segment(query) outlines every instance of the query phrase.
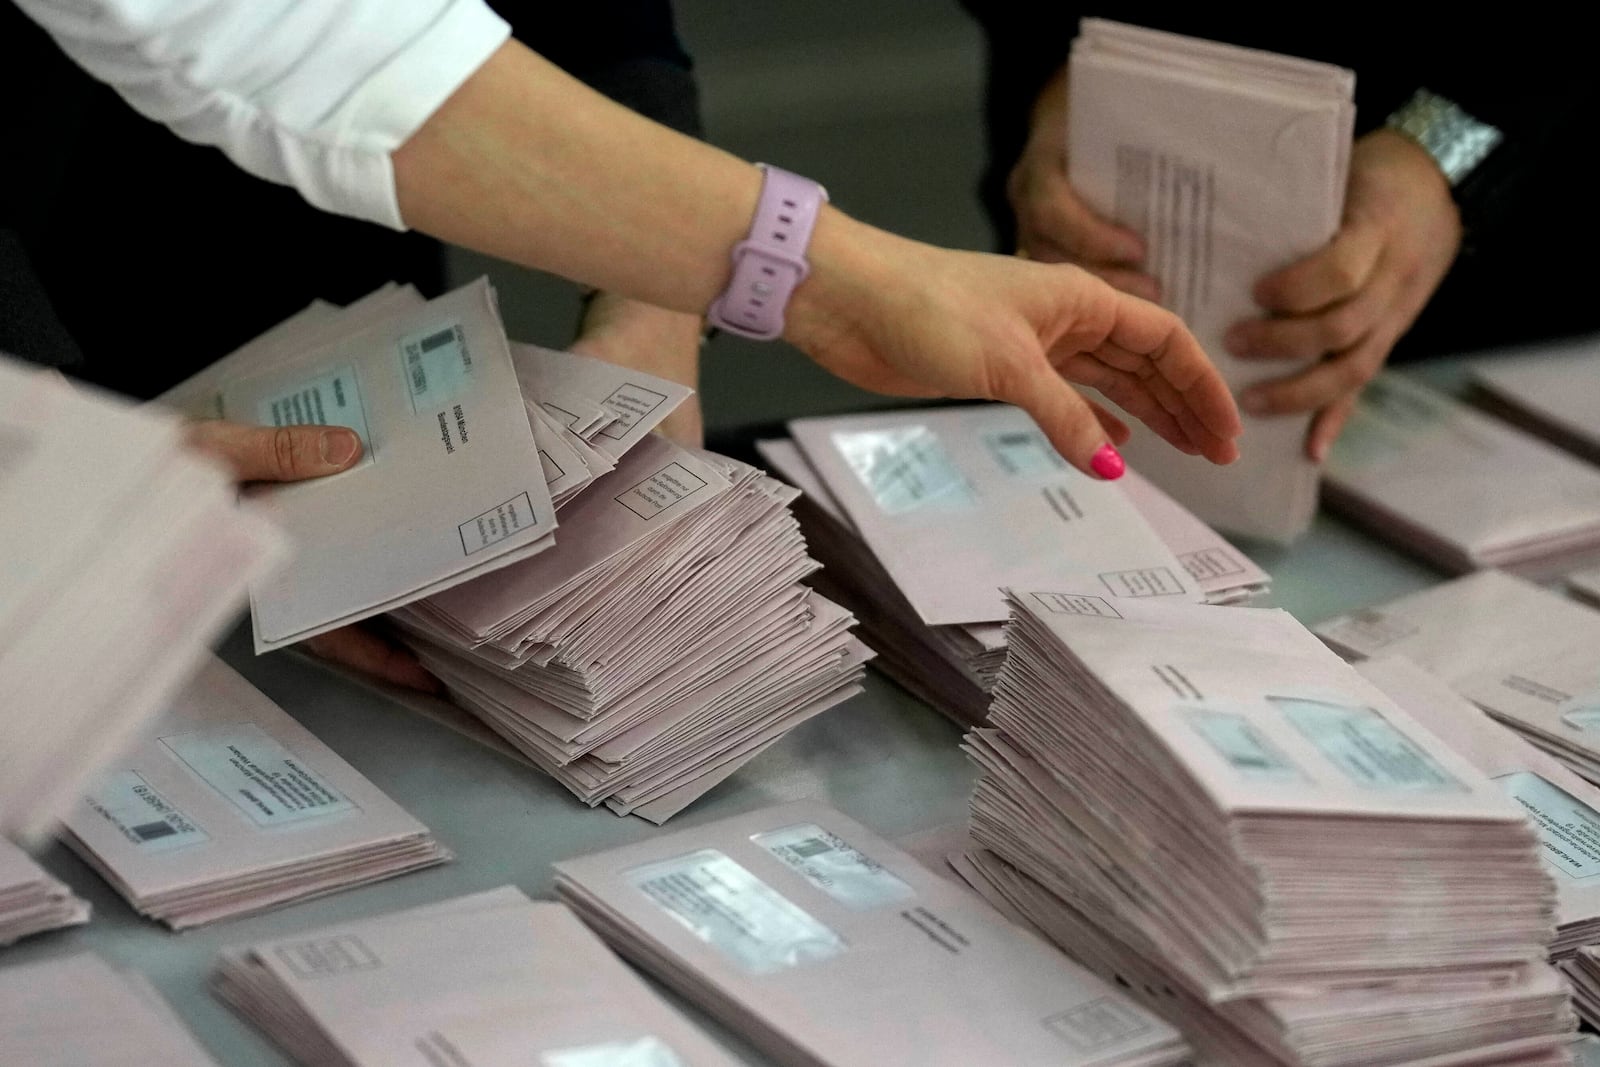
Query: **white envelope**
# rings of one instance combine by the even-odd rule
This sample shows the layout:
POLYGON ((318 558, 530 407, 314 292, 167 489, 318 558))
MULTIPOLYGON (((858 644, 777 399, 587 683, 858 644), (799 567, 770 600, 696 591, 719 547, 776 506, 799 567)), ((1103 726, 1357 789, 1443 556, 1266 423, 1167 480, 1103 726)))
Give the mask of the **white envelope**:
POLYGON ((978 405, 796 420, 789 425, 795 440, 838 503, 925 623, 935 625, 1004 621, 1007 615, 1001 586, 1044 588, 1087 582, 1112 599, 1200 600, 1199 586, 1114 483, 1096 480, 1068 466, 1024 412, 1005 405, 978 405))
POLYGON ((781 1064, 860 1065, 1164 1064, 1182 1062, 1186 1053, 1174 1032, 1146 1011, 855 822, 815 801, 770 808, 556 865, 558 894, 613 946, 741 1033, 781 1064))
POLYGON ((367 451, 356 467, 331 478, 254 488, 250 495, 294 537, 294 563, 251 590, 256 646, 264 652, 397 607, 541 551, 555 527, 554 512, 490 287, 483 280, 414 310, 249 380, 229 382, 223 390, 224 414, 236 421, 283 425, 304 423, 348 425, 360 435, 367 451))
POLYGON ((1472 362, 1472 380, 1502 405, 1500 409, 1520 424, 1592 459, 1600 459, 1600 339, 1592 336, 1511 350, 1472 362))
POLYGON ((581 422, 576 410, 600 409, 608 418, 592 422, 593 432, 582 437, 614 463, 694 393, 693 389, 647 373, 586 356, 524 344, 512 344, 512 354, 523 393, 575 433, 581 422))
MULTIPOLYGON (((1228 326, 1263 314, 1250 295, 1258 279, 1313 252, 1334 235, 1341 216, 1353 127, 1353 73, 1330 65, 1086 18, 1070 57, 1068 166, 1074 189, 1097 211, 1141 234, 1148 247, 1146 270, 1160 280, 1164 304, 1183 318, 1235 391, 1295 369, 1279 361, 1243 361, 1228 355, 1221 342, 1228 326)), ((1124 451, 1131 464, 1213 527, 1245 536, 1288 542, 1307 530, 1316 509, 1317 469, 1303 454, 1309 416, 1246 418, 1239 462, 1224 468, 1178 452, 1140 426, 1124 451)))

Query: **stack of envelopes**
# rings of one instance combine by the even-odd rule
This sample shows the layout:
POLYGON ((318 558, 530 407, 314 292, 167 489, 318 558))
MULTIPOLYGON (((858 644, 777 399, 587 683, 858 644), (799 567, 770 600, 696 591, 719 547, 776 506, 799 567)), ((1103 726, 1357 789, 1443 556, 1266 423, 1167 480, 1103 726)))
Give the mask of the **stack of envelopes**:
POLYGON ((1382 654, 1402 656, 1450 684, 1458 693, 1588 780, 1600 783, 1600 612, 1507 574, 1486 570, 1371 608, 1336 617, 1316 626, 1318 635, 1345 658, 1358 659, 1382 654))
POLYGON ((561 904, 532 902, 517 889, 508 887, 222 952, 211 982, 215 993, 306 1067, 383 1067, 403 1063, 514 1067, 531 1064, 553 1067, 732 1067, 733 1060, 659 998, 561 904))
POLYGON ((1132 473, 1116 484, 1090 479, 1069 467, 1025 414, 1009 405, 981 405, 795 421, 794 439, 759 442, 758 449, 774 470, 803 492, 797 508, 811 548, 826 566, 810 582, 861 618, 866 641, 880 654, 879 665, 901 684, 959 723, 981 724, 1004 654, 1002 585, 1021 584, 1040 589, 1088 578, 1106 599, 1161 595, 1226 604, 1263 592, 1270 580, 1264 572, 1164 493, 1132 473))
MULTIPOLYGON (((1592 1027, 1600 1023, 1600 946, 1587 945, 1579 948, 1573 957, 1563 968, 1571 984, 1574 1004, 1580 1016, 1592 1027)), ((1593 1062, 1600 1063, 1600 1056, 1593 1062)), ((1578 1060, 1583 1064, 1589 1061, 1578 1060)))
POLYGON ((64 885, 46 872, 26 853, 8 841, 0 838, 0 947, 34 934, 86 922, 89 916, 89 906, 64 885))
POLYGON ((425 827, 225 664, 213 658, 157 723, 150 739, 123 755, 66 816, 62 838, 141 913, 180 929, 286 904, 437 864, 451 858, 425 827))
POLYGON ((75 1067, 126 1067, 129 1063, 165 1067, 216 1067, 214 1063, 162 998, 144 977, 115 969, 88 953, 0 969, 0 1064, 60 1064, 75 1067))
MULTIPOLYGON (((1015 593, 1008 655, 987 728, 970 734, 968 747, 982 771, 972 804, 973 838, 1033 879, 1103 941, 1096 954, 1123 953, 1153 1006, 1168 998, 1177 1021, 1209 1006, 1266 1055, 1293 1065, 1505 1062, 1565 1041, 1573 1021, 1546 956, 1553 929, 1556 890, 1539 860, 1539 838, 1502 791, 1282 611, 1227 611, 1184 605, 1121 605, 1117 616, 1081 613, 1062 597, 1015 593)), ((1028 913, 1043 930, 1058 921, 1028 913)))
MULTIPOLYGON (((1231 356, 1223 338, 1234 323, 1262 316, 1252 294, 1259 279, 1320 249, 1336 233, 1343 209, 1354 113, 1354 73, 1327 64, 1095 19, 1084 19, 1070 57, 1066 165, 1074 189, 1094 210, 1140 235, 1148 249, 1142 269, 1158 280, 1162 304, 1180 314, 1236 392, 1284 373, 1282 361, 1243 360, 1231 356)), ((1316 511, 1318 469, 1305 455, 1304 439, 1310 415, 1246 418, 1239 462, 1224 468, 1178 452, 1139 425, 1124 451, 1132 464, 1210 524, 1233 533, 1285 542, 1306 531, 1316 511)))
POLYGON ((1523 808, 1540 838, 1543 859, 1557 887, 1556 935, 1549 949, 1553 962, 1571 956, 1578 946, 1600 942, 1600 788, 1580 777, 1556 759, 1535 747, 1452 691, 1444 681, 1400 657, 1381 657, 1360 663, 1356 669, 1423 725, 1471 762, 1523 808))
POLYGON ((71 802, 83 780, 114 754, 199 666, 205 648, 243 604, 246 584, 281 559, 282 539, 254 513, 239 509, 231 480, 222 469, 187 452, 180 421, 70 386, 59 377, 0 359, 0 560, 0 685, 10 743, 0 746, 0 834, 31 838, 40 835, 71 802))
POLYGON ((1548 443, 1403 375, 1390 371, 1369 384, 1331 454, 1324 474, 1329 505, 1383 538, 1450 571, 1459 573, 1485 567, 1507 567, 1535 578, 1562 573, 1600 551, 1600 470, 1548 443))
POLYGON ((1473 362, 1472 379, 1492 400, 1491 407, 1505 418, 1592 460, 1600 461, 1600 340, 1592 336, 1504 352, 1473 362))
POLYGON ((424 664, 447 684, 455 698, 583 800, 660 822, 680 810, 799 723, 858 692, 866 650, 850 636, 851 615, 798 582, 815 569, 788 506, 795 493, 754 468, 711 453, 692 452, 652 435, 620 459, 618 468, 566 507, 555 549, 483 581, 469 583, 395 613, 424 664))
POLYGON ((556 865, 558 894, 616 950, 752 1042, 777 1063, 847 1067, 886 1064, 951 1065, 1154 1065, 1187 1062, 1187 1048, 1161 1020, 852 820, 814 801, 760 811, 556 865))

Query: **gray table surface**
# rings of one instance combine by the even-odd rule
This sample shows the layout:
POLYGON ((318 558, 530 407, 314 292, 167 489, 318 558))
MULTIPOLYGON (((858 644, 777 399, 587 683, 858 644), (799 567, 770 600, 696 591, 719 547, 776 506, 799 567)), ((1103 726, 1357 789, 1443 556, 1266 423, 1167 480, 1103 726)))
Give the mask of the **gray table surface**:
MULTIPOLYGON (((292 655, 253 656, 243 627, 224 643, 220 655, 427 825, 457 854, 451 864, 257 916, 178 934, 139 918, 107 885, 63 847, 53 845, 39 854, 43 864, 92 903, 95 915, 88 926, 35 938, 0 953, 0 966, 88 951, 147 974, 219 1062, 230 1067, 277 1067, 291 1062, 207 993, 205 978, 219 947, 268 939, 512 883, 536 898, 550 895, 553 862, 661 832, 647 823, 584 807, 551 780, 372 690, 292 655)), ((669 831, 791 799, 817 796, 890 838, 963 819, 972 771, 958 747, 959 731, 885 678, 870 673, 865 694, 797 728, 777 745, 668 825, 669 831)), ((1325 515, 1292 550, 1245 546, 1275 578, 1271 602, 1309 623, 1436 583, 1443 576, 1325 515)), ((1459 367, 1439 363, 1421 376, 1452 388, 1460 381, 1459 367)), ((723 1034, 734 1050, 752 1064, 763 1061, 723 1034)))

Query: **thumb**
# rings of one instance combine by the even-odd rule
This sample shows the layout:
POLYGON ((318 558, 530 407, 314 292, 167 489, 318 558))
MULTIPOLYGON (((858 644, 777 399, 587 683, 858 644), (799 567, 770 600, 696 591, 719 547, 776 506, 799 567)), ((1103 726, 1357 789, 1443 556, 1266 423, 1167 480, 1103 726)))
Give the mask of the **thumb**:
POLYGON ((1126 468, 1124 460, 1108 438, 1107 431, 1090 402, 1069 385, 1048 363, 1040 359, 1035 370, 1015 378, 1008 396, 998 397, 1019 406, 1032 417, 1060 454, 1076 468, 1098 479, 1114 480, 1122 476, 1126 468))
POLYGON ((243 425, 222 420, 207 420, 191 425, 190 444, 227 464, 240 481, 292 482, 330 475, 349 468, 359 459, 363 447, 354 431, 343 427, 313 426, 264 427, 243 425))

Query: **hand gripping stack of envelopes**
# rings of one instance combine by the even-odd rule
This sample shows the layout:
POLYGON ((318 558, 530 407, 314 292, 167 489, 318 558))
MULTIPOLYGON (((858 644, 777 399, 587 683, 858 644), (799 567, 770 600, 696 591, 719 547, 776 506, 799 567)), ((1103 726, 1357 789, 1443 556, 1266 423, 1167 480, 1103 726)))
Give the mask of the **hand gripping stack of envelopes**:
POLYGON ((1119 991, 841 813, 815 801, 770 808, 557 864, 557 893, 617 951, 749 1041, 771 1062, 800 1067, 876 1067, 887 1064, 957 1067, 994 1063, 1015 1067, 1151 1067, 1188 1062, 1189 1052, 1176 1031, 1119 991))
POLYGON ((282 555, 282 539, 254 511, 237 508, 235 491, 226 472, 186 450, 180 420, 132 408, 124 402, 70 386, 61 377, 0 360, 0 557, 6 570, 0 584, 0 682, 10 738, 26 741, 0 746, 0 834, 33 839, 45 833, 76 796, 81 783, 121 747, 199 667, 208 642, 234 617, 250 580, 267 572, 282 555))
POLYGON ((1119 483, 1100 482, 1069 467, 1025 413, 1007 405, 980 405, 797 420, 791 424, 792 439, 762 441, 757 446, 772 469, 803 492, 796 509, 812 549, 826 566, 811 583, 857 615, 881 669, 957 723, 973 726, 984 721, 994 680, 1006 655, 1003 627, 1007 612, 998 590, 1011 584, 1033 589, 1080 588, 1108 602, 1139 597, 1233 603, 1264 592, 1270 581, 1266 573, 1176 502, 1132 471, 1119 483))
POLYGON ((1014 592, 1010 653, 996 692, 990 727, 970 734, 968 747, 982 772, 972 804, 972 838, 986 849, 975 884, 1000 895, 1081 962, 1128 983, 1136 997, 1183 1029, 1210 1063, 1320 1065, 1564 1063, 1574 1021, 1564 985, 1546 961, 1558 903, 1535 831, 1503 791, 1283 612, 1239 608, 1218 628, 1212 608, 1121 604, 1116 615, 1086 612, 1069 598, 1014 592))
POLYGON ((1556 446, 1399 373, 1388 372, 1371 383, 1362 394, 1355 413, 1331 453, 1324 476, 1329 506, 1399 547, 1454 573, 1499 566, 1536 579, 1551 577, 1592 561, 1600 550, 1600 470, 1556 446))
POLYGON ((268 942, 228 949, 221 954, 210 984, 225 1001, 306 1067, 385 1067, 405 1063, 492 1067, 533 1064, 549 1067, 733 1067, 735 1061, 661 999, 561 904, 531 901, 517 889, 505 887, 390 914, 356 920, 268 942))
POLYGON ((300 549, 291 567, 251 592, 258 650, 281 646, 384 612, 455 699, 533 764, 554 776, 584 801, 662 822, 727 777, 797 724, 855 694, 868 652, 850 637, 851 616, 798 582, 815 568, 788 508, 794 493, 753 468, 715 454, 683 449, 650 432, 691 392, 687 388, 601 361, 506 341, 490 289, 482 281, 429 303, 400 287, 381 291, 342 311, 316 305, 169 394, 168 401, 188 410, 274 424, 335 422, 357 430, 367 449, 358 466, 333 478, 261 490, 263 501, 295 535, 300 549))

